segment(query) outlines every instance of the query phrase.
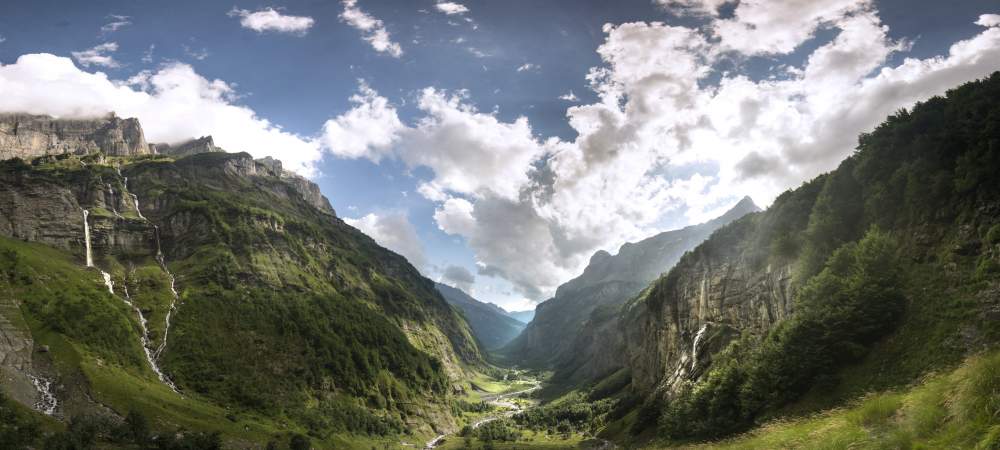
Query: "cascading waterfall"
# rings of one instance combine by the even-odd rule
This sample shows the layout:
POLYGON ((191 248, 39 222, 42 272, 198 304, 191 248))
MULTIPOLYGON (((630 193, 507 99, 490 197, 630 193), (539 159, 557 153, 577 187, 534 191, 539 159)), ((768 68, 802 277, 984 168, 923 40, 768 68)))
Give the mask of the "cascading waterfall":
POLYGON ((707 330, 708 326, 709 325, 705 324, 698 330, 693 341, 692 350, 692 359, 691 368, 692 372, 696 367, 697 363, 697 356, 698 346, 700 341, 703 337, 707 330))
POLYGON ((170 387, 173 391, 178 392, 175 384, 162 372, 157 363, 152 350, 150 349, 151 345, 148 335, 149 335, 147 321, 140 308, 132 302, 127 286, 127 283, 123 287, 124 296, 123 300, 135 313, 138 317, 142 332, 140 339, 141 345, 148 363, 161 382, 170 387))
POLYGON ((57 399, 51 390, 52 388, 52 381, 29 374, 28 375, 39 394, 39 401, 34 404, 35 409, 47 415, 54 416, 58 403, 57 399))
POLYGON ((86 263, 86 267, 93 267, 93 262, 91 248, 91 242, 89 226, 88 221, 89 211, 85 209, 82 210, 84 226, 85 238, 85 245, 86 263))
MULTIPOLYGON (((169 386, 176 392, 177 388, 159 369, 156 363, 164 350, 165 350, 169 333, 171 318, 176 309, 176 305, 180 298, 175 286, 175 278, 166 265, 161 248, 159 230, 158 226, 154 225, 154 233, 156 245, 156 259, 164 273, 168 276, 170 289, 172 296, 172 300, 165 317, 165 323, 164 330, 160 345, 154 351, 150 352, 148 346, 150 343, 144 335, 145 341, 143 347, 147 354, 147 358, 157 374, 163 382, 169 386)), ((143 221, 150 222, 143 216, 139 207, 139 199, 136 195, 128 191, 128 177, 123 177, 123 184, 126 191, 133 200, 137 214, 143 221)), ((136 309, 142 323, 145 334, 145 320, 140 310, 136 309)))
POLYGON ((101 273, 104 280, 104 282, 108 289, 111 294, 114 295, 114 283, 110 274, 109 273, 102 270, 100 270, 101 273))
POLYGON ((112 198, 110 205, 111 209, 113 213, 117 218, 121 219, 122 217, 116 207, 117 203, 115 196, 115 192, 111 184, 107 182, 106 186, 112 198))
MULTIPOLYGON (((133 201, 134 206, 136 210, 138 216, 143 220, 149 221, 142 215, 139 205, 139 201, 137 195, 134 194, 128 191, 128 177, 123 177, 124 181, 123 182, 124 187, 126 191, 133 201)), ((119 174, 120 176, 120 169, 119 174)))
POLYGON ((173 299, 166 314, 164 333, 161 342, 153 356, 158 359, 161 354, 165 349, 169 332, 171 317, 173 313, 176 309, 176 305, 179 300, 179 295, 175 287, 175 277, 168 269, 161 252, 160 247, 158 233, 158 227, 157 230, 157 259, 162 269, 167 275, 169 279, 169 284, 173 299))

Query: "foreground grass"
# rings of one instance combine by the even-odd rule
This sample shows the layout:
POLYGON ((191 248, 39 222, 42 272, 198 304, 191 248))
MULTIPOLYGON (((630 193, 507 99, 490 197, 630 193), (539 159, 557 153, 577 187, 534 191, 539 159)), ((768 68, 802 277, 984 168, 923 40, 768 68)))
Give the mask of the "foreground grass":
POLYGON ((987 355, 972 357, 951 373, 928 376, 917 386, 901 392, 886 392, 867 396, 849 407, 831 410, 809 418, 771 423, 745 435, 724 441, 690 446, 689 448, 712 449, 794 449, 798 448, 821 449, 917 449, 950 448, 991 449, 1000 448, 1000 352, 994 352, 987 355))

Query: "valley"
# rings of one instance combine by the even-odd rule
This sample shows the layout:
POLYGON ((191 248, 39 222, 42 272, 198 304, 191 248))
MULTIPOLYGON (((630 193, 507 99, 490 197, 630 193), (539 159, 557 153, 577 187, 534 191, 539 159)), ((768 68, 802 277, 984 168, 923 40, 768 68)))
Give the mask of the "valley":
POLYGON ((54 2, 10 4, 0 16, 0 299, 0 450, 779 449, 1000 449, 1000 14, 978 12, 979 3, 950 5, 965 27, 932 16, 945 12, 875 1, 831 0, 822 2, 677 0, 607 3, 556 0, 495 6, 480 2, 299 2, 265 7, 180 1, 176 6, 110 0, 121 12, 54 2), (77 49, 80 23, 100 25, 96 47, 77 49), (902 26, 891 34, 878 9, 902 26), (141 47, 124 39, 131 31, 144 36, 141 47))

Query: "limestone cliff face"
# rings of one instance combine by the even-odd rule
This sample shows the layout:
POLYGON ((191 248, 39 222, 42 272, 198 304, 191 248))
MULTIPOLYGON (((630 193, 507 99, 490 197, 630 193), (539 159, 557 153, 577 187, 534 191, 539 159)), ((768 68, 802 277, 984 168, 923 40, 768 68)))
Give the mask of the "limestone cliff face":
MULTIPOLYGON (((639 299, 628 306, 623 316, 621 326, 628 367, 632 369, 633 387, 646 392, 658 389, 670 390, 683 380, 697 380, 711 363, 712 355, 726 347, 729 342, 744 333, 763 335, 773 326, 790 315, 792 311, 791 265, 786 264, 761 266, 750 253, 735 247, 716 246, 706 243, 684 257, 672 271, 648 288, 639 299)), ((752 216, 733 226, 752 228, 752 216)))
POLYGON ((111 114, 102 118, 88 119, 58 119, 47 116, 14 113, 0 114, 0 160, 15 158, 30 159, 41 156, 64 154, 87 154, 100 151, 105 154, 118 156, 148 154, 152 152, 144 137, 143 131, 137 119, 123 119, 111 114))

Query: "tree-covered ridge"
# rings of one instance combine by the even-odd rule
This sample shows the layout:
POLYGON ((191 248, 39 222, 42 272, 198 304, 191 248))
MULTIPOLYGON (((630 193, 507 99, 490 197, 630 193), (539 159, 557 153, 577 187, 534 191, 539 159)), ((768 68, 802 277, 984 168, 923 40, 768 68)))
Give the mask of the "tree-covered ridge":
POLYGON ((998 301, 988 295, 1000 272, 1000 72, 985 79, 970 83, 893 115, 871 132, 860 136, 857 151, 836 169, 781 195, 766 212, 740 220, 718 231, 628 306, 631 313, 676 314, 686 277, 702 269, 707 261, 741 261, 760 273, 784 266, 793 267, 793 300, 790 317, 768 329, 746 329, 712 358, 712 365, 704 374, 660 392, 642 408, 631 429, 638 433, 656 426, 661 437, 679 439, 715 437, 744 430, 804 399, 816 406, 831 405, 867 390, 906 385, 930 370, 959 363, 964 355, 999 342, 1000 329, 988 314, 998 301))

